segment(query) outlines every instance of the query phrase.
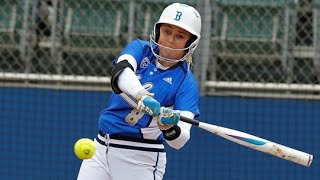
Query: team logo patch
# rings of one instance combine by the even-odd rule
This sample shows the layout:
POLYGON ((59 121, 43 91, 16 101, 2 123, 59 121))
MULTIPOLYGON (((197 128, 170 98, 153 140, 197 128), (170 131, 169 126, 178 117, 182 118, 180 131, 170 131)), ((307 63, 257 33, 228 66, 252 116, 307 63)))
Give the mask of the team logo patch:
POLYGON ((149 59, 146 57, 141 61, 140 66, 142 68, 146 68, 150 63, 149 59))

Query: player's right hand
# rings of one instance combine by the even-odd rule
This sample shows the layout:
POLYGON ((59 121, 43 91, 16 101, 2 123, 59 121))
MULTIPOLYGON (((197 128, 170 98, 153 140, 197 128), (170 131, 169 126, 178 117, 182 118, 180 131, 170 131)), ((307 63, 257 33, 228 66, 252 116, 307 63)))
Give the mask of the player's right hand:
MULTIPOLYGON (((171 125, 177 125, 178 121, 179 123, 180 117, 180 111, 178 110, 173 110, 168 108, 162 107, 161 106, 160 113, 160 114, 158 118, 158 123, 160 126, 171 125)), ((161 127, 160 128, 161 130, 161 127)))
POLYGON ((143 95, 137 98, 138 100, 138 104, 137 108, 138 110, 148 114, 151 116, 155 116, 159 115, 160 111, 160 103, 151 96, 154 95, 149 93, 144 95, 143 95))

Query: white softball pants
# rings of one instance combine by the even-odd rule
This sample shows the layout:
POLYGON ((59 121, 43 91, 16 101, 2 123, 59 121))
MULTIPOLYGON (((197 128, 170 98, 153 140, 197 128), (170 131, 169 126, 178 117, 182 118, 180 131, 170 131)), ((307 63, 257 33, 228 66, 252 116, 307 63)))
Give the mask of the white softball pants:
POLYGON ((94 141, 96 145, 96 151, 94 155, 91 159, 83 160, 79 172, 78 176, 78 180, 162 180, 165 172, 166 160, 166 155, 163 144, 147 144, 139 142, 127 141, 123 140, 113 139, 108 136, 102 137, 104 136, 99 135, 94 141), (163 152, 156 150, 161 148, 163 152))

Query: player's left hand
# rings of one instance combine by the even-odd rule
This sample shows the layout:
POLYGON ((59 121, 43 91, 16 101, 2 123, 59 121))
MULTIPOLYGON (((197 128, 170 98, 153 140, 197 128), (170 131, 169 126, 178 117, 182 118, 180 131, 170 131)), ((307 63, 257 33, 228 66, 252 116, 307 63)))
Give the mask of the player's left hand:
POLYGON ((155 116, 159 114, 160 112, 160 103, 151 96, 149 95, 144 95, 139 98, 137 109, 141 111, 150 115, 151 116, 155 116))
POLYGON ((180 111, 176 110, 168 109, 170 108, 161 107, 160 112, 160 114, 158 118, 158 123, 160 126, 169 125, 177 125, 178 121, 179 123, 180 117, 180 111))

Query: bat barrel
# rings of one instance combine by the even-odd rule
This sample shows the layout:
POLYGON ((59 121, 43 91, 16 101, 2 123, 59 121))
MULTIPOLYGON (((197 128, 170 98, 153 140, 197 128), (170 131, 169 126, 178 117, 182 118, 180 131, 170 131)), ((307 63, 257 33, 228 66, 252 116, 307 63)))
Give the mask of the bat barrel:
POLYGON ((267 153, 271 155, 279 157, 308 167, 311 165, 313 159, 312 155, 292 148, 284 146, 256 136, 246 133, 232 129, 206 123, 200 122, 199 123, 198 127, 213 133, 224 138, 244 146, 260 151, 267 153))
POLYGON ((307 153, 282 145, 272 142, 269 141, 269 142, 262 146, 255 148, 258 150, 269 154, 275 156, 282 158, 286 160, 290 161, 309 167, 311 164, 313 160, 313 155, 307 153))

